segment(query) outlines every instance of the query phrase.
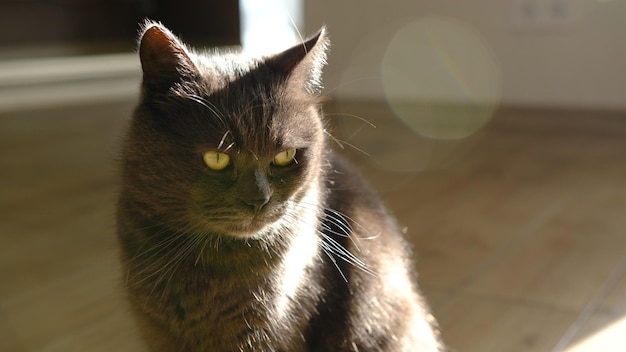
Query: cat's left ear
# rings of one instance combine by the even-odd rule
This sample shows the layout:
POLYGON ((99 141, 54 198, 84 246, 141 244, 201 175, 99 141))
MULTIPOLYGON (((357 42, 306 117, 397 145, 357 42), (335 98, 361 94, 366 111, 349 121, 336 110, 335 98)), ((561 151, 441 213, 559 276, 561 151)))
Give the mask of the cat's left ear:
POLYGON ((323 67, 326 63, 326 58, 330 43, 326 32, 326 28, 322 27, 316 34, 305 41, 267 59, 266 63, 275 71, 286 79, 289 85, 297 87, 303 87, 310 93, 318 93, 322 90, 321 76, 323 67))

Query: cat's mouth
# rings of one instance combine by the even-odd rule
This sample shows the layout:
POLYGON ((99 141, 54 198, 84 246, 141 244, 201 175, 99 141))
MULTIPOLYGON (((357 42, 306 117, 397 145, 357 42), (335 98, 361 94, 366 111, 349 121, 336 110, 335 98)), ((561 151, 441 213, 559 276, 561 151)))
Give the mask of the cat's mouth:
POLYGON ((249 238, 257 236, 273 224, 279 221, 281 217, 278 212, 263 212, 261 213, 239 214, 231 216, 222 216, 216 217, 211 214, 207 214, 201 215, 201 221, 204 227, 208 232, 232 237, 245 238, 249 238))
POLYGON ((266 229, 270 228, 274 224, 279 221, 280 217, 276 216, 272 217, 264 216, 257 217, 256 215, 245 220, 238 222, 228 224, 226 234, 233 237, 246 238, 258 237, 264 233, 266 229))

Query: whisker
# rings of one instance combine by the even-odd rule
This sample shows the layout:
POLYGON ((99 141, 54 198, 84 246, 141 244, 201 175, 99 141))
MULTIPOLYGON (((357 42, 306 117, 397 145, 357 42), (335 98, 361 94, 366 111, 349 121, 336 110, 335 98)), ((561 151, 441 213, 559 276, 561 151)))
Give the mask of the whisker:
POLYGON ((324 92, 324 96, 328 96, 335 91, 348 85, 358 82, 366 80, 379 80, 383 77, 381 75, 377 75, 375 76, 369 76, 357 78, 347 81, 344 82, 330 89, 328 89, 324 92))
MULTIPOLYGON (((378 275, 372 270, 362 261, 351 253, 337 242, 333 239, 326 235, 321 233, 323 240, 321 245, 325 250, 327 254, 334 254, 345 262, 354 266, 366 273, 376 277, 378 275)), ((342 272, 342 276, 344 276, 342 272)))
POLYGON ((225 151, 227 151, 231 149, 236 143, 234 142, 230 143, 224 150, 225 151))
MULTIPOLYGON (((357 245, 354 241, 349 231, 349 227, 345 222, 338 225, 337 226, 346 233, 339 233, 329 228, 329 225, 321 221, 319 225, 327 231, 316 230, 322 240, 320 243, 320 247, 331 260, 342 276, 346 281, 346 278, 340 267, 336 261, 334 256, 348 263, 373 276, 377 276, 377 274, 364 262, 328 234, 334 234, 341 237, 347 237, 360 252, 357 245)), ((292 214, 285 214, 286 217, 294 222, 299 220, 299 216, 292 214)), ((318 224, 308 224, 311 226, 317 226, 318 224)), ((335 218, 335 222, 340 221, 335 218)))
MULTIPOLYGON (((231 135, 231 131, 229 130, 227 130, 222 137, 218 145, 217 149, 219 150, 221 149, 223 144, 224 144, 225 140, 230 133, 231 135)), ((227 149, 231 147, 230 146, 232 146, 232 143, 231 143, 227 149)))
POLYGON ((203 106, 213 113, 220 121, 223 125, 226 125, 225 118, 224 114, 212 103, 204 98, 196 94, 186 94, 186 97, 192 101, 193 101, 203 106))
POLYGON ((359 132, 367 125, 363 124, 357 128, 346 140, 347 141, 349 141, 359 133, 359 132))
POLYGON ((327 249, 331 250, 334 253, 340 258, 349 263, 370 274, 375 275, 373 271, 361 260, 349 251, 339 243, 328 235, 321 233, 325 242, 328 246, 327 249))
POLYGON ((325 129, 323 130, 324 134, 325 134, 335 141, 341 149, 345 149, 344 145, 336 138, 329 132, 325 129))
POLYGON ((324 130, 324 133, 333 139, 341 148, 341 149, 345 149, 344 144, 363 154, 368 157, 371 157, 371 154, 345 140, 341 140, 335 137, 329 132, 326 130, 324 130))
POLYGON ((341 269, 338 264, 334 257, 329 253, 323 245, 321 247, 323 252, 325 253, 332 262, 342 277, 345 282, 347 283, 348 281, 346 277, 341 269))
POLYGON ((351 147, 355 150, 363 154, 368 157, 371 157, 371 154, 358 147, 351 143, 345 140, 341 140, 342 144, 343 144, 347 145, 351 147))
POLYGON ((206 240, 205 240, 203 245, 202 245, 197 257, 196 258, 194 262, 194 266, 197 266, 200 260, 204 255, 204 252, 207 246, 210 241, 206 240))
MULTIPOLYGON (((369 230, 357 221, 348 215, 334 209, 324 206, 322 208, 325 212, 324 216, 329 219, 338 221, 339 222, 347 220, 359 229, 373 238, 380 236, 380 233, 374 233, 369 230)), ((311 208, 317 209, 320 205, 308 203, 301 200, 298 204, 300 206, 307 206, 311 208)), ((363 237, 357 237, 360 239, 366 239, 363 237)))
POLYGON ((360 116, 354 114, 339 112, 335 113, 325 113, 324 116, 342 116, 353 117, 366 124, 373 128, 378 128, 375 124, 368 120, 360 116))
POLYGON ((301 43, 303 43, 303 46, 305 50, 306 53, 307 51, 307 49, 305 45, 304 44, 304 39, 295 22, 289 11, 287 11, 287 14, 289 18, 290 22, 297 34, 299 38, 301 43))
POLYGON ((182 264, 198 245, 201 240, 198 236, 190 241, 189 240, 186 244, 177 254, 164 268, 165 269, 158 279, 156 279, 152 289, 148 297, 150 297, 152 293, 161 282, 168 276, 165 287, 162 291, 161 298, 163 299, 169 285, 174 275, 177 271, 181 264, 182 264))

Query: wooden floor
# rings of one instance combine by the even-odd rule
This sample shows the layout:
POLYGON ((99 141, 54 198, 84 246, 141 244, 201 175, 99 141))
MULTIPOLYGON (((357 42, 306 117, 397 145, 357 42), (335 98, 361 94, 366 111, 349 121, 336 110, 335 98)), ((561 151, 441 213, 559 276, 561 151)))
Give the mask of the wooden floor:
MULTIPOLYGON (((626 151, 626 113, 501 109, 480 132, 461 140, 422 138, 393 116, 383 104, 335 104, 329 117, 336 127, 335 134, 407 228, 416 252, 421 285, 439 319, 445 341, 452 351, 477 352, 542 351, 626 351, 626 151), (334 115, 336 111, 357 115, 377 125, 375 129, 348 115, 334 115), (356 153, 350 144, 370 154, 356 153)), ((0 352, 47 351, 143 351, 121 295, 120 272, 114 232, 113 211, 116 187, 114 162, 120 137, 131 106, 127 104, 69 107, 49 110, 0 114, 0 352)))

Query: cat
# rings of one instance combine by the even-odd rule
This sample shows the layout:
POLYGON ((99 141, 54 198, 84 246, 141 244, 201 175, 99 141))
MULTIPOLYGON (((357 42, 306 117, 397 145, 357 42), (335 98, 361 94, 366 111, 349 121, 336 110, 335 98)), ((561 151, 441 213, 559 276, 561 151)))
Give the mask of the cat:
POLYGON ((138 48, 143 73, 140 100, 132 117, 122 149, 121 186, 117 209, 118 233, 129 301, 148 349, 161 352, 238 351, 443 351, 436 323, 416 285, 410 250, 394 219, 355 169, 329 148, 322 109, 321 74, 329 44, 325 27, 305 41, 278 54, 255 58, 239 52, 195 52, 161 24, 148 21, 142 26, 138 48))

